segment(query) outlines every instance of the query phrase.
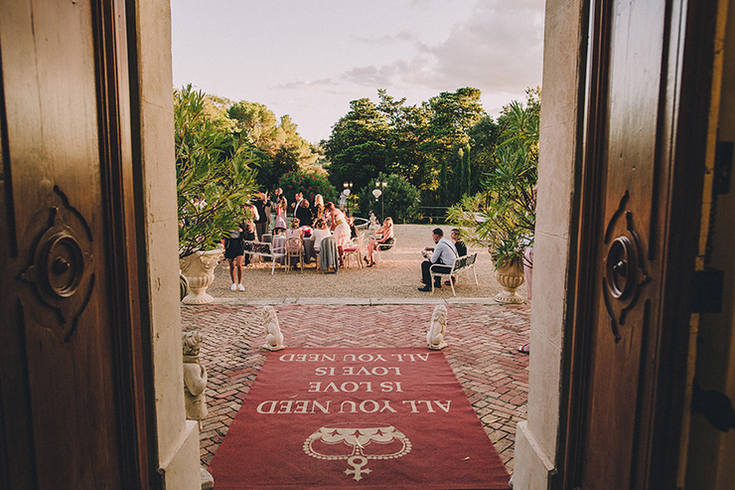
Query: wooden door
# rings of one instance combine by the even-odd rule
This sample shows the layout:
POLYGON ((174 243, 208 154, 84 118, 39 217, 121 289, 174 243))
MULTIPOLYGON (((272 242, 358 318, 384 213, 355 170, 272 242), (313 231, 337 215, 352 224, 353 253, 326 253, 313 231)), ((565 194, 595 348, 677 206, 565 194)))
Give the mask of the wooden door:
POLYGON ((135 262, 132 217, 131 156, 123 2, 2 0, 0 4, 0 134, 2 138, 0 193, 0 487, 18 489, 90 489, 147 487, 145 420, 139 320, 137 316, 135 262))
POLYGON ((694 268, 703 173, 712 43, 708 22, 713 18, 712 2, 698 2, 695 8, 680 0, 605 0, 592 3, 586 127, 577 259, 575 309, 571 369, 572 381, 568 409, 564 487, 586 489, 674 488, 679 449, 679 427, 683 404, 689 316, 689 286, 694 268))

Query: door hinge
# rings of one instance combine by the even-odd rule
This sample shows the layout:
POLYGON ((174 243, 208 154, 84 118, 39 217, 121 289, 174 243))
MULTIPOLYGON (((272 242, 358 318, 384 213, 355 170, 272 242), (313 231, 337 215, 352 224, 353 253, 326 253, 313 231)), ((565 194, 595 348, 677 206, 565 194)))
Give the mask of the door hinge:
POLYGON ((706 269, 708 270, 695 271, 693 279, 691 299, 691 307, 692 313, 721 313, 722 306, 724 271, 715 269, 706 269))

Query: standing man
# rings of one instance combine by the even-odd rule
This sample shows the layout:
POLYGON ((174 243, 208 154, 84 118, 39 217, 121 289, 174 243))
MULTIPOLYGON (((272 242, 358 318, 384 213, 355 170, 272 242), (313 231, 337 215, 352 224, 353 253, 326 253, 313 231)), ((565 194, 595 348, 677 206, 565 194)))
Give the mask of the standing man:
POLYGON ((258 215, 255 223, 257 239, 261 241, 263 240, 263 235, 267 233, 270 212, 267 212, 266 208, 270 208, 271 203, 266 193, 260 192, 259 197, 254 204, 258 215))
MULTIPOLYGON (((425 286, 417 288, 420 291, 432 291, 430 268, 432 265, 439 264, 442 272, 450 272, 454 261, 458 256, 457 251, 453 243, 449 240, 443 237, 443 232, 441 228, 437 228, 432 231, 432 236, 436 245, 430 257, 429 253, 431 249, 427 248, 422 251, 422 255, 427 259, 422 262, 422 282, 425 286)), ((441 276, 436 276, 434 283, 434 288, 441 288, 441 276)))
POLYGON ((295 218, 296 216, 296 212, 298 209, 300 205, 303 198, 303 194, 301 192, 297 192, 295 195, 295 202, 290 205, 293 209, 293 214, 295 218))

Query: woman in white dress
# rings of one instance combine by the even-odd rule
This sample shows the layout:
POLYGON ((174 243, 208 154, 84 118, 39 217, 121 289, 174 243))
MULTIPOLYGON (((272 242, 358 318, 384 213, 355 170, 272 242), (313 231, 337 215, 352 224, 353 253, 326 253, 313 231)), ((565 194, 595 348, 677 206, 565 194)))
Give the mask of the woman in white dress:
POLYGON ((315 252, 319 252, 321 248, 321 243, 324 238, 331 235, 330 231, 327 227, 326 223, 323 218, 318 218, 315 223, 315 227, 312 231, 310 239, 314 242, 314 248, 315 252))
POLYGON ((331 217, 331 227, 338 251, 339 259, 339 267, 343 266, 343 260, 344 248, 351 243, 351 236, 350 229, 345 216, 343 212, 336 207, 331 201, 325 205, 325 214, 329 214, 331 217))

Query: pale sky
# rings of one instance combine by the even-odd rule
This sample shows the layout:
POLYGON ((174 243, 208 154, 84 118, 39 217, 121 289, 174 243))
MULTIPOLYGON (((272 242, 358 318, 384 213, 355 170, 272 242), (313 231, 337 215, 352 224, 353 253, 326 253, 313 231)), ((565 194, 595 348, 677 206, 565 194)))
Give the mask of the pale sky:
POLYGON ((493 117, 512 100, 525 100, 524 89, 541 85, 544 0, 172 0, 173 87, 192 84, 196 89, 237 102, 243 100, 264 104, 279 117, 289 113, 302 137, 313 144, 328 138, 335 123, 348 112, 350 101, 365 97, 377 102, 377 88, 385 88, 395 99, 406 98, 408 104, 419 104, 442 92, 452 92, 464 86, 481 89, 483 107, 493 117))

